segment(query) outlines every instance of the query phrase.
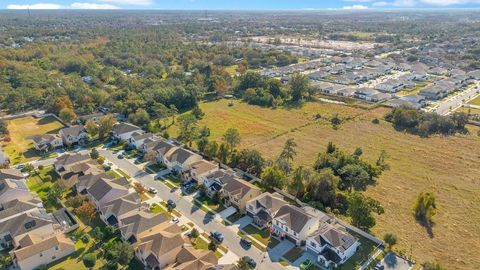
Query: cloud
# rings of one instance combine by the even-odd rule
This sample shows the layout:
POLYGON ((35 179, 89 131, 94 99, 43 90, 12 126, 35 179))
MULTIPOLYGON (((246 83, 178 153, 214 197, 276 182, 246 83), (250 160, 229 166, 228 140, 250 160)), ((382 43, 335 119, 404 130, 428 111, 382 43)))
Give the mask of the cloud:
POLYGON ((376 0, 342 0, 345 2, 350 2, 365 3, 373 2, 376 0))
MULTIPOLYGON (((377 7, 383 7, 387 6, 398 7, 406 7, 427 6, 440 6, 445 7, 455 5, 463 5, 476 4, 480 4, 480 0, 395 0, 393 1, 381 1, 372 3, 372 6, 377 7)), ((365 0, 343 0, 346 1, 367 1, 365 0)))
POLYGON ((374 7, 384 7, 388 5, 390 3, 383 1, 379 2, 375 2, 371 5, 374 7))
POLYGON ((76 2, 74 3, 72 3, 70 7, 74 9, 118 9, 118 7, 114 6, 115 5, 105 4, 88 3, 84 3, 76 2))
POLYGON ((343 9, 346 10, 363 10, 368 9, 368 7, 364 5, 354 5, 350 6, 344 6, 343 9))
POLYGON ((14 4, 7 5, 7 9, 60 9, 61 7, 60 5, 51 3, 36 3, 38 4, 33 4, 27 5, 29 4, 24 5, 20 5, 14 4))
POLYGON ((119 5, 136 5, 145 6, 150 5, 154 3, 154 0, 99 0, 102 2, 111 3, 119 5))

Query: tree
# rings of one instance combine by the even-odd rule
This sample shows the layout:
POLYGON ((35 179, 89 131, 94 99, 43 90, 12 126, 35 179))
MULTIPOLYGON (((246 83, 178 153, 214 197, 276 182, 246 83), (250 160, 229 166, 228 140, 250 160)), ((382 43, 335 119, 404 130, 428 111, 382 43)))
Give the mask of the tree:
POLYGON ((196 142, 198 150, 203 153, 203 151, 204 153, 209 142, 208 138, 206 137, 201 137, 197 139, 196 142))
POLYGON ((95 227, 92 231, 91 233, 93 238, 96 239, 96 242, 99 243, 103 240, 104 236, 104 234, 101 229, 100 227, 95 227))
POLYGON ((385 243, 387 244, 389 249, 391 249, 393 245, 395 245, 397 242, 397 236, 395 234, 391 233, 386 233, 383 238, 385 243))
POLYGON ((217 154, 218 157, 222 163, 227 163, 229 155, 229 150, 227 145, 223 143, 222 143, 219 148, 217 154))
POLYGON ((67 200, 67 204, 73 208, 75 209, 81 206, 85 198, 81 195, 77 195, 79 194, 76 195, 72 197, 69 197, 67 200))
POLYGON ((278 165, 281 167, 284 172, 288 174, 291 170, 291 164, 296 154, 295 148, 297 145, 294 140, 293 138, 289 138, 285 143, 283 148, 277 160, 278 165))
POLYGON ((145 127, 144 128, 148 127, 148 126, 150 122, 150 117, 146 110, 145 110, 141 108, 135 111, 135 113, 129 115, 128 118, 130 122, 141 127, 145 127))
POLYGON ((8 132, 7 126, 7 122, 5 120, 1 119, 0 120, 0 134, 7 134, 8 132))
POLYGON ((200 184, 202 185, 199 185, 198 192, 199 196, 201 197, 205 197, 207 194, 207 188, 204 184, 200 184))
POLYGON ((217 244, 213 241, 210 241, 209 245, 208 243, 208 249, 214 252, 215 252, 217 248, 217 244))
POLYGON ((172 119, 172 125, 175 124, 175 117, 178 113, 178 111, 177 107, 173 104, 172 103, 169 107, 169 113, 172 119))
POLYGON ((230 128, 226 130, 226 131, 223 135, 223 139, 229 148, 231 154, 233 150, 234 149, 239 145, 239 144, 241 140, 240 137, 240 135, 237 129, 233 128, 230 128))
POLYGON ((352 225, 357 227, 368 232, 376 223, 375 219, 371 213, 383 214, 384 210, 381 206, 379 202, 373 199, 363 196, 361 193, 355 192, 349 195, 349 207, 347 213, 351 218, 352 225))
POLYGON ((212 141, 208 142, 204 150, 205 154, 212 158, 215 157, 217 157, 218 153, 218 149, 219 147, 217 142, 215 141, 212 141))
POLYGON ((120 241, 115 243, 110 251, 113 260, 117 262, 119 264, 123 266, 124 266, 128 265, 133 258, 134 254, 134 251, 130 244, 126 242, 125 242, 120 241))
POLYGON ((262 182, 265 187, 271 190, 275 187, 280 189, 284 186, 285 182, 285 176, 283 172, 278 166, 274 165, 266 168, 265 169, 261 175, 262 182))
POLYGON ((331 123, 333 128, 336 129, 337 129, 339 125, 340 125, 342 121, 339 116, 338 113, 335 113, 330 120, 331 123))
POLYGON ((69 97, 67 96, 60 96, 56 98, 51 106, 50 105, 49 112, 51 112, 58 115, 62 109, 68 108, 69 109, 73 110, 73 104, 69 97))
POLYGON ((357 164, 348 164, 340 169, 339 171, 341 178, 340 184, 343 188, 347 188, 350 193, 352 189, 359 190, 365 190, 370 180, 370 176, 365 169, 361 166, 357 164))
POLYGON ((138 194, 144 194, 146 191, 145 187, 139 182, 135 182, 133 185, 135 190, 138 194))
POLYGON ((196 138, 198 133, 197 126, 197 118, 191 114, 183 114, 177 118, 177 120, 179 128, 179 132, 178 139, 190 145, 191 147, 191 142, 196 138))
POLYGON ((69 123, 70 123, 77 117, 75 113, 72 109, 68 108, 64 108, 59 112, 59 116, 64 122, 69 123))
POLYGON ((292 99, 293 102, 301 101, 310 86, 310 82, 306 76, 298 72, 295 72, 290 78, 288 82, 288 86, 291 93, 292 99))
POLYGON ((251 174, 257 175, 257 176, 261 174, 265 163, 265 159, 262 156, 259 151, 250 149, 242 149, 238 155, 236 164, 232 164, 235 166, 251 174))
POLYGON ((307 183, 306 187, 306 191, 311 200, 321 202, 323 206, 333 206, 336 196, 336 187, 339 181, 339 177, 335 175, 331 168, 325 168, 319 172, 312 175, 307 183))
POLYGON ((93 137, 98 134, 99 129, 97 124, 96 122, 92 120, 88 120, 85 125, 85 128, 88 134, 92 137, 93 137))
POLYGON ((62 189, 57 185, 53 185, 53 186, 49 188, 47 195, 47 200, 50 204, 55 205, 57 204, 59 198, 61 197, 62 193, 62 189))
POLYGON ((99 138, 102 139, 104 139, 105 135, 109 133, 112 129, 116 121, 113 115, 109 114, 101 118, 99 122, 98 129, 99 138))
POLYGON ((239 258, 239 260, 238 260, 236 265, 238 269, 239 270, 247 270, 251 269, 251 268, 248 262, 248 257, 244 256, 244 257, 239 258))
POLYGON ((199 237, 199 232, 196 228, 192 228, 191 232, 190 233, 190 237, 195 239, 195 238, 199 237))
POLYGON ((96 259, 97 259, 95 254, 93 253, 88 253, 83 256, 82 260, 85 266, 86 267, 90 269, 93 268, 96 263, 96 259))
POLYGON ((96 214, 96 209, 92 202, 87 201, 83 201, 82 205, 74 210, 76 211, 76 212, 78 216, 84 220, 84 222, 88 224, 89 225, 93 219, 94 219, 96 214))
POLYGON ((212 202, 215 204, 219 204, 221 200, 221 195, 219 191, 218 191, 214 193, 212 197, 212 202))
POLYGON ((90 157, 93 159, 98 159, 100 156, 98 150, 94 148, 92 148, 92 150, 90 152, 90 157))
POLYGON ((198 105, 196 106, 192 109, 192 114, 199 120, 201 120, 205 114, 204 113, 198 105))
POLYGON ((12 258, 8 253, 6 254, 0 253, 0 268, 3 269, 8 269, 8 268, 13 262, 12 258))
POLYGON ((425 222, 429 224, 433 221, 433 217, 436 213, 436 208, 435 197, 433 193, 431 192, 421 192, 417 198, 417 199, 414 205, 414 212, 416 219, 420 221, 425 222))
POLYGON ((306 175, 306 170, 301 166, 295 169, 293 173, 292 180, 289 185, 289 192, 296 197, 299 198, 303 197, 305 190, 305 186, 304 182, 306 175))

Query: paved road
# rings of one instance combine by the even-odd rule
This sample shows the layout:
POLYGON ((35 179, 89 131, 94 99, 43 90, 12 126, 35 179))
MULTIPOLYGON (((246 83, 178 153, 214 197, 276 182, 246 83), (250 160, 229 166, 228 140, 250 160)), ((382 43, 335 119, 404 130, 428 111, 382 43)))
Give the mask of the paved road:
POLYGON ((238 235, 226 226, 214 219, 213 215, 209 215, 178 194, 170 192, 170 189, 161 182, 154 180, 153 176, 140 169, 129 161, 125 159, 118 159, 116 155, 108 150, 102 149, 98 152, 111 162, 139 181, 143 182, 146 186, 155 187, 158 191, 157 195, 165 201, 171 199, 176 202, 177 210, 192 221, 198 226, 207 232, 213 231, 215 230, 223 233, 224 237, 224 241, 223 244, 231 251, 240 257, 247 255, 253 258, 257 263, 257 269, 275 270, 286 269, 278 263, 271 262, 268 253, 264 253, 253 246, 248 250, 245 250, 239 243, 240 239, 238 235), (266 259, 262 258, 266 255, 266 259))
POLYGON ((470 87, 457 95, 448 98, 439 102, 439 105, 433 110, 438 114, 442 115, 446 115, 448 114, 453 110, 460 106, 465 102, 467 102, 475 97, 479 93, 480 89, 480 83, 477 82, 475 85, 470 87))

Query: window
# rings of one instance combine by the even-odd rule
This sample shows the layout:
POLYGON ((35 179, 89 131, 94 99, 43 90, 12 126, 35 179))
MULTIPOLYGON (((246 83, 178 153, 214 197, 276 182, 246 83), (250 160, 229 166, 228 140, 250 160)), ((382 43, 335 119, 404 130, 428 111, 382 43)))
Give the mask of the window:
POLYGON ((310 245, 315 248, 316 248, 316 246, 315 242, 311 241, 313 242, 310 242, 310 245))

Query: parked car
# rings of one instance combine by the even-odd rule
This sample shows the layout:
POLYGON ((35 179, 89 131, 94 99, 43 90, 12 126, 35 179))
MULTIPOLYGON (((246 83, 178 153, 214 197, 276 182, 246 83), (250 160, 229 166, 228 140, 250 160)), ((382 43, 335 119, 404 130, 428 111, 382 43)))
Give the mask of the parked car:
POLYGON ((148 191, 153 194, 157 194, 157 192, 158 192, 156 188, 150 187, 149 186, 148 191))
POLYGON ((20 164, 16 166, 16 169, 21 170, 23 170, 25 168, 25 164, 20 164))
POLYGON ((176 204, 173 200, 169 199, 168 201, 167 199, 167 204, 172 208, 176 208, 176 204))
POLYGON ((110 166, 106 164, 104 164, 103 167, 104 170, 107 171, 111 170, 111 166, 110 166))
POLYGON ((384 269, 384 265, 380 262, 377 262, 377 263, 374 267, 373 269, 376 270, 383 270, 384 269))
POLYGON ((178 223, 177 224, 179 223, 179 219, 175 217, 172 219, 173 224, 174 223, 178 223))
POLYGON ((217 231, 214 231, 210 233, 210 236, 211 238, 219 243, 222 243, 224 239, 224 238, 223 234, 217 231))
POLYGON ((245 258, 247 263, 250 267, 254 269, 256 268, 256 264, 255 260, 252 257, 248 256, 243 257, 245 258))
POLYGON ((300 270, 305 270, 311 267, 312 265, 312 261, 309 259, 306 260, 302 263, 300 265, 300 270))
POLYGON ((252 241, 250 239, 243 237, 242 237, 240 241, 241 244, 245 246, 250 247, 252 245, 252 241))
POLYGON ((119 159, 123 159, 124 158, 124 154, 120 154, 116 157, 119 159))

